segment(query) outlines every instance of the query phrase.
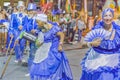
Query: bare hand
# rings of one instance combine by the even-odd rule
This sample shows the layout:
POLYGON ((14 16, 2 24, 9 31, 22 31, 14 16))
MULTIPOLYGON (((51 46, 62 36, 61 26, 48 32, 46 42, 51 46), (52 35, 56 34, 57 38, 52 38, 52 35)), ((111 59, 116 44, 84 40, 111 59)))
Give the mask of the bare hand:
POLYGON ((20 25, 18 28, 20 29, 18 30, 22 30, 23 26, 20 25))
POLYGON ((63 50, 62 45, 59 45, 58 50, 61 51, 63 50))
POLYGON ((101 39, 97 39, 93 41, 92 40, 91 45, 94 47, 98 47, 100 44, 101 43, 101 39))
POLYGON ((16 39, 15 44, 18 44, 19 40, 17 40, 16 39))
POLYGON ((33 29, 31 31, 32 34, 35 34, 36 31, 33 29))

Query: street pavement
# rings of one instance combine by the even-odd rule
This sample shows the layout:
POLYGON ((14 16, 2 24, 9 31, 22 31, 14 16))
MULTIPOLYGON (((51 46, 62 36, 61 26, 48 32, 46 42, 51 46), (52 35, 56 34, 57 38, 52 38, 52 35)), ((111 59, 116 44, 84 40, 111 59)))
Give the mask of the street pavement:
MULTIPOLYGON (((87 50, 88 49, 81 49, 69 50, 80 46, 78 45, 80 44, 75 45, 65 44, 64 47, 65 50, 67 49, 67 51, 65 51, 68 58, 70 63, 70 66, 72 70, 72 75, 73 73, 74 80, 79 80, 80 78, 81 72, 81 68, 80 63, 85 54, 87 50)), ((13 56, 9 64, 8 65, 7 69, 2 79, 0 79, 1 80, 30 80, 30 78, 29 77, 25 77, 25 75, 27 72, 27 67, 23 66, 19 63, 19 64, 14 63, 15 56, 13 56)), ((4 66, 4 64, 3 64, 5 60, 6 62, 6 57, 0 57, 0 75, 2 72, 2 70, 4 66)))

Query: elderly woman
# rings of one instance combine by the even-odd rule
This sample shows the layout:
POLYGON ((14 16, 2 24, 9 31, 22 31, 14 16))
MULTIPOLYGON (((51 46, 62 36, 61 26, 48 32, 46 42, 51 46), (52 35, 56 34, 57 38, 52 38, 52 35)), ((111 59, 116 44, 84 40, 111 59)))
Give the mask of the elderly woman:
POLYGON ((102 21, 97 24, 93 29, 91 32, 86 35, 84 44, 82 45, 90 47, 90 49, 87 53, 85 57, 82 61, 81 66, 82 64, 82 75, 80 80, 120 80, 120 29, 118 25, 117 26, 113 20, 114 15, 114 11, 110 8, 106 8, 102 13, 102 21))
POLYGON ((30 74, 31 80, 73 80, 70 67, 69 64, 69 63, 65 55, 63 50, 62 49, 64 39, 64 35, 60 28, 56 25, 52 25, 47 22, 47 16, 44 14, 38 14, 36 18, 37 20, 38 25, 42 32, 39 32, 38 35, 38 41, 36 41, 36 43, 38 47, 37 52, 36 50, 35 57, 33 63, 31 67, 30 74))

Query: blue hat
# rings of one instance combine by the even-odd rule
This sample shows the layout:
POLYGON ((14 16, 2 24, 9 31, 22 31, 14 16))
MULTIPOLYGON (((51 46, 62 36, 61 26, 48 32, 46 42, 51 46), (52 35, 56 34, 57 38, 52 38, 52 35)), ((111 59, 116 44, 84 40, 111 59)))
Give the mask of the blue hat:
POLYGON ((36 4, 32 3, 29 3, 28 6, 27 10, 36 10, 36 4))
POLYGON ((20 6, 23 6, 25 8, 24 2, 22 1, 18 1, 17 9, 18 7, 18 10, 20 6))

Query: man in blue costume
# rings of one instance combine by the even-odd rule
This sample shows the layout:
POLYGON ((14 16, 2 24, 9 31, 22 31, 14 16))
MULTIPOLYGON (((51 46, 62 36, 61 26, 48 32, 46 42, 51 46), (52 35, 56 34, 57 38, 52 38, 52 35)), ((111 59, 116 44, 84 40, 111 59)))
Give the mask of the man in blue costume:
POLYGON ((23 1, 19 1, 18 4, 17 8, 18 10, 17 14, 11 16, 10 28, 11 30, 10 37, 14 37, 13 38, 14 41, 12 41, 16 43, 14 43, 15 45, 15 52, 16 58, 15 62, 18 63, 20 61, 25 62, 24 58, 23 60, 23 55, 25 43, 25 40, 23 39, 19 39, 19 37, 17 36, 19 36, 21 32, 26 30, 27 17, 25 11, 24 13, 25 8, 24 3, 23 1))
MULTIPOLYGON (((35 18, 35 16, 36 4, 32 3, 29 3, 28 6, 27 11, 28 9, 28 21, 26 30, 27 32, 36 36, 37 36, 37 30, 38 32, 37 28, 37 24, 35 18)), ((31 65, 33 61, 35 52, 36 51, 36 47, 34 42, 30 42, 30 44, 28 44, 30 47, 30 51, 28 59, 28 70, 30 70, 31 65)), ((29 76, 29 73, 25 75, 25 76, 29 76)))

